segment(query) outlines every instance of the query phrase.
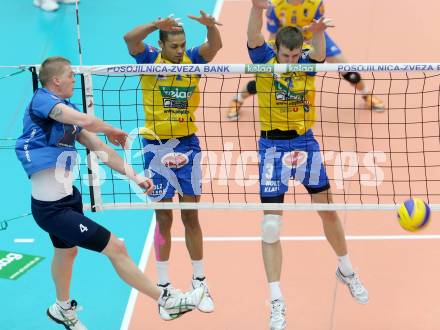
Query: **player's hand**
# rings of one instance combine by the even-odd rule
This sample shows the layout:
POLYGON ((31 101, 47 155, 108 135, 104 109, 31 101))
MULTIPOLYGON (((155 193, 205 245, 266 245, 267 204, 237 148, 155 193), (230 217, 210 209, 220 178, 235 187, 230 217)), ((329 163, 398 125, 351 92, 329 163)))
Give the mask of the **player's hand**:
POLYGON ((213 16, 209 15, 202 10, 200 10, 200 12, 201 16, 197 17, 192 15, 188 15, 188 17, 199 22, 199 23, 204 25, 208 27, 212 27, 216 25, 222 25, 221 23, 216 21, 216 20, 213 16))
POLYGON ((109 131, 105 133, 105 134, 110 142, 114 145, 119 146, 119 145, 125 148, 126 146, 128 135, 127 133, 119 129, 112 127, 109 131))
POLYGON ((308 32, 315 33, 324 32, 327 28, 331 27, 335 27, 331 19, 322 17, 318 20, 314 20, 310 25, 304 27, 303 30, 308 32))
POLYGON ((174 18, 174 14, 170 14, 167 18, 162 18, 160 17, 153 23, 156 28, 163 31, 181 31, 182 29, 182 23, 181 23, 179 18, 174 18))
POLYGON ((271 1, 267 0, 252 0, 252 3, 254 7, 262 9, 266 9, 271 5, 271 1))
POLYGON ((138 186, 142 189, 143 189, 145 194, 151 194, 153 191, 155 187, 152 181, 152 180, 142 176, 137 176, 137 179, 136 179, 138 186))

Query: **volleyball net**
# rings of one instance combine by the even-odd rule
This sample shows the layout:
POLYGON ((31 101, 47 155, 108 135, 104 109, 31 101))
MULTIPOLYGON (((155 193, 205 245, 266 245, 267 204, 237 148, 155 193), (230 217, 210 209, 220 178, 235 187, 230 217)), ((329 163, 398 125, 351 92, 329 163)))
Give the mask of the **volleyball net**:
MULTIPOLYGON (((303 210, 352 209, 376 210, 390 209, 410 197, 419 197, 427 201, 435 210, 440 203, 440 64, 411 64, 340 64, 210 65, 116 65, 85 67, 73 67, 78 78, 73 102, 91 114, 131 134, 131 146, 126 150, 118 149, 121 156, 139 172, 144 171, 146 150, 141 133, 146 121, 144 107, 142 77, 154 75, 158 80, 170 75, 175 76, 177 82, 182 75, 198 78, 198 91, 172 85, 166 90, 162 90, 162 99, 151 100, 151 106, 163 106, 165 97, 172 104, 169 111, 181 111, 183 117, 190 106, 187 102, 188 93, 198 93, 200 97, 194 119, 201 148, 199 156, 201 174, 191 170, 189 180, 195 184, 201 183, 201 203, 179 203, 176 195, 172 203, 159 203, 146 197, 135 184, 98 162, 94 154, 81 149, 76 175, 77 183, 84 196, 90 197, 90 206, 93 210, 112 209, 183 208, 208 208, 250 210, 263 209, 299 209, 303 210), (308 193, 297 177, 287 182, 289 188, 283 204, 261 204, 259 195, 258 140, 260 136, 260 127, 257 96, 247 99, 240 111, 240 120, 230 121, 225 118, 231 101, 243 87, 259 73, 274 75, 298 71, 317 72, 314 84, 316 119, 312 129, 321 149, 321 155, 330 181, 333 204, 313 204, 308 193), (379 113, 365 107, 361 94, 339 75, 348 72, 359 72, 372 93, 384 101, 386 108, 384 112, 379 113)), ((180 166, 175 152, 173 158, 159 157, 164 167, 180 166)), ((302 155, 293 153, 289 157, 297 158, 289 166, 299 166, 302 155)), ((145 174, 149 176, 156 175, 155 170, 147 167, 145 174)), ((33 75, 35 88, 38 67, 33 75)), ((178 138, 159 142, 165 144, 178 138)))

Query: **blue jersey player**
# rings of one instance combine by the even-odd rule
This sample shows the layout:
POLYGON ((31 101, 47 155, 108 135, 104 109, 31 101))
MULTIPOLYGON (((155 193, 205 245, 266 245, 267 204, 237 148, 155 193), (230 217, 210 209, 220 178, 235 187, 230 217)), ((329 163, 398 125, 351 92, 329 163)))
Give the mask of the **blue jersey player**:
POLYGON ((121 278, 129 285, 157 301, 159 305, 167 310, 171 320, 179 316, 184 312, 194 309, 203 297, 203 289, 198 289, 185 294, 158 289, 137 267, 130 258, 123 242, 105 228, 83 214, 81 193, 73 185, 72 169, 77 155, 75 143, 77 141, 98 155, 106 165, 137 183, 148 194, 155 188, 150 180, 137 174, 115 151, 100 140, 94 133, 102 132, 112 144, 125 146, 127 137, 126 133, 105 123, 94 116, 81 113, 68 99, 73 95, 74 75, 69 61, 61 57, 50 57, 43 62, 40 69, 39 76, 42 88, 37 89, 25 112, 23 122, 23 132, 16 142, 16 154, 32 184, 31 208, 33 216, 38 226, 48 233, 54 247, 54 256, 52 262, 52 276, 56 289, 56 302, 47 309, 47 314, 52 320, 68 329, 80 330, 87 329, 78 319, 76 315, 77 302, 70 299, 70 287, 73 264, 79 247, 98 252, 107 256, 121 278))

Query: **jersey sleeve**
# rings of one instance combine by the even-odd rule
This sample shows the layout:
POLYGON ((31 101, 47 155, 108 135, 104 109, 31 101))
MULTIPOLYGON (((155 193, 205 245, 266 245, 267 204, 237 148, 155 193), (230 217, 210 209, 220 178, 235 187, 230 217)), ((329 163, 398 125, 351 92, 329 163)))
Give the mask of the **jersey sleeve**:
POLYGON ((270 5, 266 12, 267 24, 267 30, 272 33, 276 33, 280 27, 280 22, 276 15, 275 11, 275 7, 272 5, 270 5))
POLYGON ((207 63, 205 59, 201 56, 199 51, 200 47, 199 45, 198 47, 194 47, 187 50, 186 51, 187 56, 188 56, 193 64, 205 64, 207 63))
POLYGON ((149 64, 154 63, 154 62, 158 56, 159 52, 157 49, 151 46, 144 43, 145 49, 144 51, 140 53, 135 55, 131 55, 136 61, 137 64, 149 64))
MULTIPOLYGON (((310 53, 310 49, 303 49, 300 57, 298 63, 300 64, 319 63, 323 63, 312 60, 309 55, 310 53)), ((311 76, 315 76, 316 74, 316 72, 306 72, 307 75, 311 76)))
MULTIPOLYGON (((68 105, 69 106, 70 106, 76 110, 80 112, 83 112, 74 104, 69 102, 68 105)), ((83 128, 80 126, 76 126, 77 130, 77 134, 79 134, 83 128)))
POLYGON ((319 20, 323 15, 324 17, 325 11, 324 5, 323 1, 321 1, 315 14, 314 18, 315 20, 319 20))
POLYGON ((260 64, 264 64, 270 61, 275 55, 275 53, 273 49, 269 44, 265 42, 263 45, 255 48, 249 48, 248 46, 248 52, 251 59, 252 63, 260 64))
POLYGON ((33 98, 31 108, 32 112, 37 116, 41 118, 47 119, 49 116, 49 114, 56 105, 63 102, 60 98, 41 89, 36 92, 33 98))

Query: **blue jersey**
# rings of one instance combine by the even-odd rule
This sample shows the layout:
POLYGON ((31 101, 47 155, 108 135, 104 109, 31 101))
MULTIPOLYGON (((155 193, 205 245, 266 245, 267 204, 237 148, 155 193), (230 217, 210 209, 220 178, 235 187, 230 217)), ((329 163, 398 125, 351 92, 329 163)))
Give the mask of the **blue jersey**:
POLYGON ((30 103, 25 111, 23 122, 23 133, 17 140, 15 149, 17 157, 21 162, 28 176, 45 169, 62 166, 67 170, 71 170, 76 160, 76 155, 75 140, 81 129, 81 128, 75 125, 65 124, 58 122, 50 118, 49 114, 57 104, 62 103, 79 111, 74 104, 70 103, 68 100, 62 99, 45 88, 40 88, 35 93, 30 103))

